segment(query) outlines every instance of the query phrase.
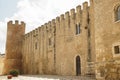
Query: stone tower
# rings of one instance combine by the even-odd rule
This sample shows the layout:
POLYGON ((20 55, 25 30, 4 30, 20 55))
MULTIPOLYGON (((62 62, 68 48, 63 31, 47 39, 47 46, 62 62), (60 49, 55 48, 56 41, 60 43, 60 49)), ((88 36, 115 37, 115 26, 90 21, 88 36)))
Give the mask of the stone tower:
MULTIPOLYGON (((120 20, 119 16, 120 12, 120 0, 93 0, 94 8, 94 19, 95 35, 95 46, 96 62, 97 62, 96 65, 96 72, 97 78, 100 77, 104 77, 105 75, 109 76, 110 75, 106 73, 110 73, 112 72, 109 72, 113 70, 112 74, 113 72, 115 75, 115 71, 118 71, 113 69, 117 69, 117 67, 119 67, 118 65, 120 61, 120 49, 119 51, 120 47, 119 49, 120 41, 120 20), (112 67, 110 66, 107 65, 112 65, 112 67)), ((118 79, 117 77, 117 79, 113 78, 116 80, 118 79)), ((112 75, 113 76, 111 73, 110 76, 112 75)), ((112 79, 111 77, 110 79, 112 79)), ((108 78, 107 80, 109 80, 108 78)))
POLYGON ((15 23, 14 25, 12 21, 9 21, 7 24, 7 33, 6 48, 6 53, 5 60, 5 64, 3 72, 3 74, 8 74, 10 70, 17 69, 17 70, 21 70, 21 66, 22 52, 22 43, 23 37, 25 34, 25 23, 23 22, 22 21, 19 25, 19 23, 16 19, 15 23))

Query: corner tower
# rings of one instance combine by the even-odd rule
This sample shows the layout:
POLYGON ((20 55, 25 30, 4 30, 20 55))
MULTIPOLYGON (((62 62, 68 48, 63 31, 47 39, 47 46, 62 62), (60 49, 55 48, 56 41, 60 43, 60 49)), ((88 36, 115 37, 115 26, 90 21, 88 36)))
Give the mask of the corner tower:
POLYGON ((25 33, 25 23, 23 22, 22 21, 19 25, 19 23, 16 19, 15 23, 14 25, 12 21, 9 21, 7 24, 7 36, 6 45, 6 49, 5 64, 3 74, 8 74, 10 70, 16 69, 21 70, 21 65, 22 51, 22 43, 23 37, 25 33))

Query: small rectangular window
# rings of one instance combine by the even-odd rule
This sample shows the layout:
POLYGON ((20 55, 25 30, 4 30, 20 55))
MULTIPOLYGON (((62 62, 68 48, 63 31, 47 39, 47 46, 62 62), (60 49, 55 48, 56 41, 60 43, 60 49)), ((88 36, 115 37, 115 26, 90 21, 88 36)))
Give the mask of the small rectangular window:
POLYGON ((115 54, 119 54, 120 52, 119 46, 114 46, 114 50, 115 54))

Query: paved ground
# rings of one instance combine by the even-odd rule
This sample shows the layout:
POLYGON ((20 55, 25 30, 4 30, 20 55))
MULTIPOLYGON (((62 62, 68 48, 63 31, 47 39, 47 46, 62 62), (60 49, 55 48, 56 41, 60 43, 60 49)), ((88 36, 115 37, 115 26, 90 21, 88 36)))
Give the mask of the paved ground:
MULTIPOLYGON (((60 76, 46 75, 21 75, 17 77, 12 77, 14 78, 10 79, 9 80, 95 80, 95 78, 91 77, 77 76, 60 76)), ((7 76, 0 76, 0 80, 8 80, 7 78, 7 76)))

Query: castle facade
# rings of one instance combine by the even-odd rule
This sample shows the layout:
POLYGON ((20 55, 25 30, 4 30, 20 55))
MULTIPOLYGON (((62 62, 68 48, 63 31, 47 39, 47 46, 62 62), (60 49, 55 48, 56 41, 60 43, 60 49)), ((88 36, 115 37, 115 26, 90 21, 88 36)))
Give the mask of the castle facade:
POLYGON ((48 74, 53 75, 51 74, 62 75, 80 75, 95 74, 97 78, 98 77, 104 77, 105 73, 109 73, 109 71, 113 71, 115 74, 113 75, 118 75, 115 73, 120 73, 119 65, 120 63, 120 1, 118 0, 90 0, 90 5, 89 7, 87 2, 83 2, 82 9, 80 5, 76 7, 76 10, 72 9, 64 14, 61 15, 50 21, 30 32, 26 34, 25 33, 25 23, 23 22, 22 21, 20 25, 16 20, 14 25, 11 20, 8 23, 7 36, 6 49, 6 53, 5 64, 3 73, 7 74, 11 69, 18 69, 24 74, 48 74), (110 66, 110 65, 114 65, 115 66, 110 66))

